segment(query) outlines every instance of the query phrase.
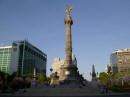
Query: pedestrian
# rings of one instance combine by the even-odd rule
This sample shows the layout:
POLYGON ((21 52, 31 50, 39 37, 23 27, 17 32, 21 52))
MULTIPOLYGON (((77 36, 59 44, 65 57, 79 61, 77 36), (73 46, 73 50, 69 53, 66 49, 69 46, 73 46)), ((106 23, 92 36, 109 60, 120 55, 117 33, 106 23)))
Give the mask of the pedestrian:
POLYGON ((106 85, 105 89, 105 93, 108 94, 108 87, 106 85))
POLYGON ((103 84, 100 88, 100 93, 103 94, 104 94, 104 86, 103 84))

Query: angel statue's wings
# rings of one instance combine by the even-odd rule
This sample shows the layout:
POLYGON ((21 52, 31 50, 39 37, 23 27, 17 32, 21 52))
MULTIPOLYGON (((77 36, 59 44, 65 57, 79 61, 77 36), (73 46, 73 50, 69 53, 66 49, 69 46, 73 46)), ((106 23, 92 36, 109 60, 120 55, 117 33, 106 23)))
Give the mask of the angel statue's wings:
POLYGON ((72 11, 72 7, 69 7, 66 3, 66 9, 67 7, 66 12, 69 16, 70 14, 71 9, 72 11))

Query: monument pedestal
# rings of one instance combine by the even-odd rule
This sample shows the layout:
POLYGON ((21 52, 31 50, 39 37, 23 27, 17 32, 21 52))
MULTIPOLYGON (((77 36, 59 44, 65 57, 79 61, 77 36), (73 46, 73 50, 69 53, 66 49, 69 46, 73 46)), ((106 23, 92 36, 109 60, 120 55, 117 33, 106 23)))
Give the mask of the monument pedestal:
POLYGON ((65 84, 74 83, 79 83, 80 81, 78 80, 80 80, 78 72, 77 73, 78 68, 77 67, 73 65, 71 66, 72 65, 67 66, 63 65, 60 69, 60 75, 59 80, 61 84, 65 84))

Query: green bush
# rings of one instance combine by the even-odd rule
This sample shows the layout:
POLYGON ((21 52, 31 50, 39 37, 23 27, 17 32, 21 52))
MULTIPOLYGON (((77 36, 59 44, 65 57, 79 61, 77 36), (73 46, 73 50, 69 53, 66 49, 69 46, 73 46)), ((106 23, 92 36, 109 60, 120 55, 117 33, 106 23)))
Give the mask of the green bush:
POLYGON ((20 89, 25 87, 24 80, 20 77, 15 77, 11 82, 10 84, 11 88, 17 90, 15 89, 20 89))
POLYGON ((124 92, 127 92, 118 87, 113 87, 109 89, 113 92, 121 93, 124 92))
POLYGON ((23 74, 22 77, 25 78, 30 77, 31 78, 32 77, 32 73, 26 73, 28 74, 23 74))
POLYGON ((31 79, 29 77, 25 79, 25 87, 28 88, 31 86, 31 79))
POLYGON ((46 76, 43 74, 39 74, 38 77, 37 81, 38 83, 42 83, 42 82, 46 81, 46 76))

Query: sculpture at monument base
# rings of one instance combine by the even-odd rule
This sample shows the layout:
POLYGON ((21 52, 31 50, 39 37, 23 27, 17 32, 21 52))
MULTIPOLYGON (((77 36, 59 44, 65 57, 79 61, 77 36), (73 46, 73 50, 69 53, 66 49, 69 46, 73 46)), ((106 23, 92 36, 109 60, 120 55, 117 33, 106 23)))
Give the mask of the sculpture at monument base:
MULTIPOLYGON (((61 58, 55 58, 52 63, 52 65, 51 72, 54 73, 52 74, 57 73, 57 76, 61 75, 60 74, 60 69, 63 64, 64 66, 64 62, 66 61, 59 59, 61 58)), ((77 60, 74 54, 72 54, 72 64, 77 67, 77 60)))
MULTIPOLYGON (((65 67, 63 67, 64 66, 64 60, 61 60, 60 58, 55 58, 52 64, 51 72, 53 73, 51 74, 52 80, 51 80, 51 86, 52 84, 55 84, 55 85, 62 84, 63 82, 68 83, 68 81, 65 80, 62 80, 63 81, 59 80, 59 77, 61 73, 61 68, 62 68, 62 70, 65 69, 65 67)), ((77 68, 77 60, 74 54, 72 54, 72 65, 71 66, 73 66, 71 69, 73 70, 75 69, 76 71, 73 71, 76 72, 77 75, 76 76, 78 76, 78 77, 82 75, 79 74, 79 72, 77 72, 77 70, 78 68, 77 68), (74 69, 73 68, 74 67, 74 69)), ((67 74, 70 74, 69 72, 66 71, 66 76, 67 74)), ((66 67, 66 69, 68 70, 68 67, 66 67)), ((81 77, 82 79, 84 78, 81 77)), ((78 81, 79 79, 77 79, 78 81)), ((70 67, 69 68, 70 68, 70 67)), ((73 81, 73 80, 72 81, 73 81)), ((80 81, 81 81, 81 80, 80 81)))

